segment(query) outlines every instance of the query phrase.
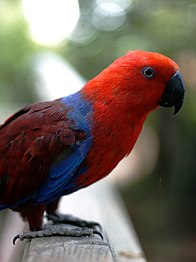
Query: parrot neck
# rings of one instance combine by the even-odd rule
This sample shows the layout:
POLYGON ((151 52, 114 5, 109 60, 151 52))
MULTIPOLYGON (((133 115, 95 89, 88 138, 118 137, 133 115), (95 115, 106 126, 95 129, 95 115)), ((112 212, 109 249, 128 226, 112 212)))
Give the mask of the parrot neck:
POLYGON ((139 110, 134 107, 127 106, 122 99, 122 97, 116 96, 111 97, 109 93, 104 94, 103 89, 101 93, 96 90, 96 79, 93 79, 85 85, 82 90, 83 94, 87 100, 91 103, 93 113, 92 136, 98 138, 94 141, 94 145, 96 144, 96 140, 98 140, 98 147, 100 143, 104 143, 108 149, 112 148, 113 153, 116 149, 118 156, 122 159, 126 155, 130 153, 141 131, 142 127, 148 113, 144 110, 139 109, 139 110), (108 137, 106 142, 105 137, 108 137))
POLYGON ((128 95, 124 92, 122 90, 127 83, 119 83, 115 82, 115 86, 113 86, 109 79, 108 82, 101 79, 101 77, 96 77, 88 82, 83 88, 82 92, 85 98, 91 103, 92 107, 99 111, 100 116, 103 113, 104 116, 108 116, 112 121, 118 121, 118 119, 124 120, 128 119, 132 119, 132 121, 137 122, 137 120, 145 118, 149 112, 155 109, 154 107, 147 107, 145 103, 140 99, 142 98, 132 95, 128 95))

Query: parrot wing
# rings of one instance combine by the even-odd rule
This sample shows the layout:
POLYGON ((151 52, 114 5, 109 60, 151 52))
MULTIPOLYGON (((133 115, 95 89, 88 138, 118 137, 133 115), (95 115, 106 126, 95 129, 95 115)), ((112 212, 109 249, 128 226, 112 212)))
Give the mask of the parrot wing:
MULTIPOLYGON (((51 102, 45 102, 26 107, 9 118, 4 124, 0 126, 0 210, 9 207, 14 207, 32 198, 37 202, 49 202, 61 195, 64 188, 69 189, 69 181, 84 159, 90 148, 91 142, 91 138, 85 114, 72 105, 67 105, 60 100, 56 100, 51 102)), ((88 109, 83 109, 80 100, 80 108, 87 113, 88 109)))
POLYGON ((71 153, 69 152, 68 156, 64 157, 53 164, 52 165, 49 171, 49 177, 40 189, 36 194, 34 198, 37 203, 46 202, 50 202, 54 200, 62 195, 65 190, 69 191, 69 187, 73 187, 72 183, 69 186, 69 182, 72 177, 84 159, 87 154, 90 147, 90 145, 89 141, 85 141, 87 142, 83 142, 79 145, 74 145, 71 153))

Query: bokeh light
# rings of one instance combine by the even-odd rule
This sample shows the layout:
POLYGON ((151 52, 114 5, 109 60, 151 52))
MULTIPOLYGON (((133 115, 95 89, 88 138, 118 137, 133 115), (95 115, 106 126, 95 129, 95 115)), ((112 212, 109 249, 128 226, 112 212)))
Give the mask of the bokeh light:
POLYGON ((104 31, 112 31, 117 29, 118 28, 125 22, 126 18, 126 13, 124 9, 120 4, 113 2, 109 1, 111 2, 105 2, 98 5, 95 9, 93 13, 93 21, 95 25, 95 26, 104 31))
POLYGON ((68 39, 76 44, 81 45, 90 43, 94 40, 95 40, 98 34, 98 33, 93 26, 89 21, 88 17, 81 15, 79 22, 76 27, 73 31, 68 37, 68 39))
POLYGON ((44 45, 56 45, 62 42, 73 30, 79 18, 79 6, 77 0, 68 1, 62 0, 22 0, 23 11, 26 19, 29 23, 30 31, 32 38, 37 42, 44 45))
POLYGON ((83 77, 77 73, 75 69, 65 60, 57 54, 46 52, 48 53, 43 53, 38 55, 35 65, 35 69, 37 73, 38 80, 36 84, 36 87, 41 99, 56 99, 60 97, 66 96, 76 92, 84 85, 85 81, 83 77))

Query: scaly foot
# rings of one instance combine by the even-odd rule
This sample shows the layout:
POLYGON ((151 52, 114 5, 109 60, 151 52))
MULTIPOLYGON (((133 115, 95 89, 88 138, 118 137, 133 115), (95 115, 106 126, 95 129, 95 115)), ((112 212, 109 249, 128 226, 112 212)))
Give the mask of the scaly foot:
POLYGON ((95 233, 96 234, 97 234, 102 238, 103 238, 101 233, 98 231, 94 230, 91 228, 85 227, 83 228, 74 226, 66 225, 60 224, 62 225, 45 225, 42 230, 36 231, 22 232, 24 233, 18 234, 16 235, 13 240, 13 244, 15 245, 17 239, 20 239, 21 241, 25 239, 30 239, 42 237, 57 236, 61 236, 80 237, 93 237, 95 233))

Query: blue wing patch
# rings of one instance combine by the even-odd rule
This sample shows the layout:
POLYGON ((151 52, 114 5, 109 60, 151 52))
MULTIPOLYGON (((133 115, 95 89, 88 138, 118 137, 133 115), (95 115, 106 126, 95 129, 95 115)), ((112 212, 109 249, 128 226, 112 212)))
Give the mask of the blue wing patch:
POLYGON ((68 97, 62 98, 61 101, 66 104, 66 106, 70 107, 70 111, 68 113, 68 118, 74 120, 75 124, 74 129, 81 130, 85 131, 86 139, 81 142, 75 144, 71 149, 69 155, 58 161, 54 163, 51 167, 49 171, 49 176, 47 180, 33 198, 37 203, 46 202, 50 202, 54 200, 64 194, 65 194, 65 191, 69 192, 69 188, 73 187, 72 183, 69 186, 69 181, 74 175, 88 153, 92 142, 92 138, 90 132, 90 128, 91 106, 89 102, 83 98, 80 92, 72 95, 68 97))

